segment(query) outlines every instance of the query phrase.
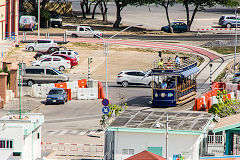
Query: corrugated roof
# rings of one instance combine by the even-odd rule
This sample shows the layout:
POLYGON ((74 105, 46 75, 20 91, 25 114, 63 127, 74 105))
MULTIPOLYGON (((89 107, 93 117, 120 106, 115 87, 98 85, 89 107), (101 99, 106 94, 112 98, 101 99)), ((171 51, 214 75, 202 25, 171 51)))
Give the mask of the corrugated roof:
POLYGON ((237 115, 234 115, 222 118, 217 122, 213 129, 213 132, 218 132, 234 128, 240 127, 240 114, 235 114, 237 115))
POLYGON ((160 156, 148 151, 145 150, 141 152, 126 159, 124 160, 166 160, 166 159, 160 156))
POLYGON ((136 130, 141 128, 145 129, 165 129, 166 121, 166 115, 168 115, 168 122, 169 130, 193 131, 204 131, 205 127, 211 122, 213 115, 205 112, 184 111, 186 112, 171 112, 155 111, 133 110, 127 109, 129 110, 126 110, 118 117, 113 122, 109 127, 110 128, 132 128, 136 129, 136 130), (158 128, 156 126, 156 124, 160 124, 158 128))

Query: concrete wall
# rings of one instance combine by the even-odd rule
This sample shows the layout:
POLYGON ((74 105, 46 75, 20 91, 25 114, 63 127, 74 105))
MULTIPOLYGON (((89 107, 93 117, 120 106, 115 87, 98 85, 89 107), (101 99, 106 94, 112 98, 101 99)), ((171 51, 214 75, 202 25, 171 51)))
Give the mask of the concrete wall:
POLYGON ((23 128, 19 127, 8 127, 8 125, 3 126, 3 124, 0 124, 0 140, 13 140, 13 148, 11 149, 6 149, 0 148, 1 158, 1 159, 8 160, 13 159, 13 155, 12 157, 13 152, 22 152, 23 150, 22 146, 24 145, 24 132, 23 128))
MULTIPOLYGON (((166 139, 165 134, 155 133, 144 133, 124 132, 115 132, 115 143, 114 141, 115 146, 114 155, 114 159, 122 160, 131 156, 133 155, 123 155, 122 152, 123 149, 134 149, 134 154, 136 154, 143 151, 144 150, 148 150, 148 147, 162 147, 162 156, 165 157, 166 153, 166 139)), ((173 159, 173 155, 177 155, 180 154, 184 155, 185 159, 186 160, 199 160, 199 151, 200 143, 203 137, 201 134, 201 136, 197 135, 169 134, 168 139, 168 159, 173 159)))
POLYGON ((6 28, 6 0, 1 0, 0 3, 0 41, 5 39, 5 35, 4 34, 6 30, 5 26, 6 28))

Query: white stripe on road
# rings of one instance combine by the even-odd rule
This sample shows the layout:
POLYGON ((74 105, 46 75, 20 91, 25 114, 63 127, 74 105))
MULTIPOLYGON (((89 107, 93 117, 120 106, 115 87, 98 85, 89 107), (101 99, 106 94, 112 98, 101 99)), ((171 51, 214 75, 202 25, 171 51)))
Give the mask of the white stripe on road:
POLYGON ((74 135, 80 130, 71 130, 73 131, 69 132, 69 134, 74 135))
POLYGON ((52 130, 49 132, 48 130, 48 135, 54 135, 56 133, 60 131, 58 130, 52 130))
POLYGON ((87 131, 83 131, 79 133, 80 136, 84 136, 82 135, 86 134, 87 131))
POLYGON ((69 131, 70 130, 62 130, 61 132, 56 135, 63 135, 69 131))

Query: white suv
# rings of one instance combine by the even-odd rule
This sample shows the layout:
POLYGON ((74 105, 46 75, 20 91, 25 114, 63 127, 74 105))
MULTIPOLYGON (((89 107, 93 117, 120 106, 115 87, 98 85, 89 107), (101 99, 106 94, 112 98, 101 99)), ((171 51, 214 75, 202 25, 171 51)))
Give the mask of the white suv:
MULTIPOLYGON (((57 54, 61 54, 76 58, 79 63, 79 54, 76 52, 72 50, 59 50, 61 51, 56 51, 51 54, 51 56, 53 56, 57 54)), ((39 58, 42 58, 50 55, 43 55, 39 58)))
POLYGON ((65 60, 64 58, 57 56, 48 56, 50 57, 45 57, 40 59, 37 61, 35 61, 31 62, 31 65, 34 66, 43 66, 52 67, 60 70, 61 71, 65 71, 63 70, 71 68, 71 64, 69 60, 65 60))
POLYGON ((57 45, 58 44, 53 41, 55 40, 45 39, 41 39, 34 42, 35 43, 30 43, 25 46, 25 49, 28 51, 46 51, 51 47, 56 47, 57 45))
POLYGON ((118 74, 117 80, 117 84, 119 84, 123 86, 123 87, 127 87, 129 85, 147 85, 151 87, 155 84, 158 84, 162 82, 162 78, 158 79, 158 83, 155 79, 155 81, 153 81, 153 78, 151 74, 151 70, 149 70, 146 72, 139 70, 126 70, 128 71, 123 71, 118 74))

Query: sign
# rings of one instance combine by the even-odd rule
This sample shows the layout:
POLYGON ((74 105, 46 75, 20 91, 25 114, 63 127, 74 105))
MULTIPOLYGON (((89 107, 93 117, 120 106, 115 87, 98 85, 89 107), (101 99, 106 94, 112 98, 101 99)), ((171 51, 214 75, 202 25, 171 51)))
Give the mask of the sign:
POLYGON ((102 108, 102 113, 104 114, 108 114, 110 110, 109 107, 106 106, 102 108))
POLYGON ((109 100, 108 99, 104 99, 103 98, 102 103, 104 106, 108 106, 109 102, 109 100))

